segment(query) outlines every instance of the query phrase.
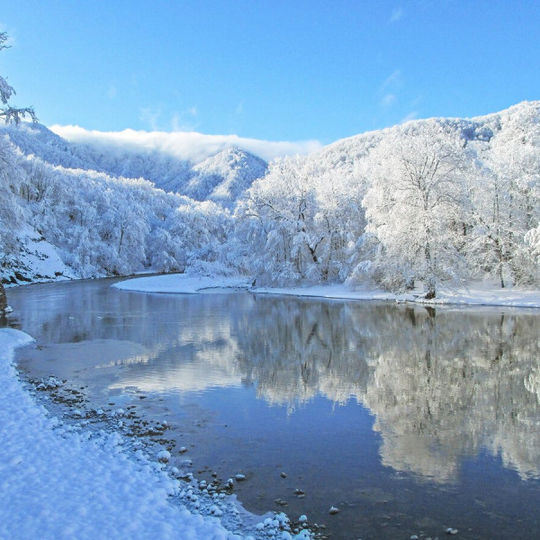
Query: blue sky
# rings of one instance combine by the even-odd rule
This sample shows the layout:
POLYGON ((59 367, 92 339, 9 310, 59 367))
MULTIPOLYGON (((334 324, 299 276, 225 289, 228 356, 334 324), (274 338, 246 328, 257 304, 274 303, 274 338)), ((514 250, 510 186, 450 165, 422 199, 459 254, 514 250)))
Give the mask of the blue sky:
POLYGON ((0 71, 18 91, 14 104, 34 106, 42 124, 76 124, 88 129, 119 130, 127 128, 153 130, 190 130, 214 134, 230 134, 272 140, 317 139, 324 143, 361 132, 392 125, 408 118, 438 116, 473 116, 501 110, 520 101, 540 98, 540 1, 530 0, 365 1, 326 0, 216 0, 212 1, 120 0, 0 0, 0 27, 13 38, 12 48, 0 53, 0 71))

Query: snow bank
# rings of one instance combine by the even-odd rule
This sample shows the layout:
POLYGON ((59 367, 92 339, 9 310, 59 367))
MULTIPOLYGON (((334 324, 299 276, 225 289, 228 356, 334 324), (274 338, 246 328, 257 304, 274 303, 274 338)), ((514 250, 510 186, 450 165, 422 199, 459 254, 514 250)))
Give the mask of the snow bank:
POLYGON ((112 286, 124 290, 155 293, 197 293, 212 289, 235 288, 244 288, 258 294, 289 295, 293 296, 351 300, 368 300, 414 302, 432 305, 445 304, 521 307, 540 308, 540 290, 501 289, 491 285, 482 283, 454 289, 442 289, 436 298, 428 301, 424 299, 420 293, 415 292, 401 295, 397 295, 368 285, 353 287, 342 284, 334 284, 299 287, 249 287, 250 280, 245 278, 207 277, 194 277, 181 274, 166 275, 137 278, 117 283, 112 286))
POLYGON ((69 279, 75 279, 79 276, 71 269, 64 264, 55 246, 48 242, 31 226, 24 224, 16 233, 18 252, 5 257, 5 266, 3 270, 3 277, 7 280, 11 280, 11 285, 20 282, 38 282, 57 281, 69 279))
POLYGON ((454 289, 442 289, 435 299, 427 300, 420 294, 415 292, 407 294, 398 295, 379 289, 366 286, 358 288, 352 288, 345 285, 317 285, 319 286, 283 288, 257 288, 252 290, 258 293, 288 295, 334 299, 367 300, 383 300, 420 303, 431 305, 446 304, 519 307, 527 307, 540 308, 540 290, 506 289, 479 285, 454 289))
POLYGON ((523 307, 540 308, 540 290, 529 290, 518 288, 507 288, 503 289, 487 284, 480 283, 453 290, 451 289, 443 289, 438 296, 438 297, 428 302, 431 304, 452 304, 473 305, 496 306, 523 307))
POLYGON ((255 293, 262 294, 287 295, 305 297, 310 297, 332 299, 363 300, 395 300, 396 296, 381 289, 366 287, 358 287, 352 288, 342 284, 330 284, 326 285, 318 285, 302 287, 281 287, 277 288, 271 287, 261 287, 252 289, 255 293))
POLYGON ((113 287, 124 290, 153 293, 180 293, 184 294, 195 293, 210 289, 239 288, 247 288, 249 285, 249 279, 237 277, 236 278, 220 277, 216 278, 200 276, 191 276, 183 274, 169 274, 167 275, 155 276, 136 278, 114 284, 113 287))
POLYGON ((0 329, 0 462, 0 538, 20 539, 37 538, 49 539, 68 538, 87 539, 104 538, 148 538, 221 539, 237 538, 225 529, 216 518, 194 515, 184 508, 170 503, 167 497, 178 491, 179 484, 145 459, 135 460, 122 449, 120 436, 114 434, 83 432, 64 426, 45 412, 22 387, 12 363, 14 348, 31 342, 33 338, 22 332, 11 329, 0 329))

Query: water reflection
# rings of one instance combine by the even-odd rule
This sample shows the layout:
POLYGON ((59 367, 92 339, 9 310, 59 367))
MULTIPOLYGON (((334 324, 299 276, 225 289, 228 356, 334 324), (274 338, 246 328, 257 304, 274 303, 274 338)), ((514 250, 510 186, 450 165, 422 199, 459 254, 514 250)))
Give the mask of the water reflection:
POLYGON ((483 447, 494 455, 501 455, 505 465, 516 469, 522 477, 538 477, 540 469, 540 419, 539 318, 535 316, 403 307, 362 306, 333 303, 302 303, 279 300, 264 305, 263 311, 241 321, 239 346, 244 353, 241 364, 243 373, 257 383, 259 395, 271 403, 286 403, 291 407, 320 393, 336 403, 343 403, 351 396, 370 410, 376 417, 374 428, 382 435, 381 457, 384 464, 400 471, 409 471, 443 482, 455 481, 459 461, 465 456, 475 456, 483 447))
POLYGON ((218 387, 255 386, 258 397, 269 404, 286 407, 290 415, 320 395, 340 406, 352 398, 370 410, 375 418, 374 429, 381 435, 380 456, 383 465, 441 483, 456 482, 463 458, 484 451, 501 458, 505 466, 516 470, 523 479, 540 477, 540 317, 534 312, 521 311, 430 309, 404 306, 297 300, 286 298, 255 297, 248 294, 187 296, 144 295, 114 291, 101 283, 89 283, 74 290, 72 285, 37 287, 31 296, 15 290, 9 299, 16 309, 17 319, 11 319, 46 345, 40 359, 63 358, 67 377, 96 378, 96 371, 111 391, 133 386, 148 392, 201 392, 218 387))
POLYGON ((382 462, 404 472, 408 470, 442 481, 455 480, 458 464, 462 456, 475 456, 483 447, 494 455, 500 453, 506 466, 514 467, 522 477, 538 476, 540 460, 540 410, 538 396, 538 361, 539 355, 537 318, 507 315, 491 316, 454 312, 436 314, 409 311, 410 317, 400 317, 401 321, 385 321, 390 331, 394 330, 397 338, 373 357, 374 371, 363 402, 376 414, 375 428, 384 436, 381 450, 382 462))

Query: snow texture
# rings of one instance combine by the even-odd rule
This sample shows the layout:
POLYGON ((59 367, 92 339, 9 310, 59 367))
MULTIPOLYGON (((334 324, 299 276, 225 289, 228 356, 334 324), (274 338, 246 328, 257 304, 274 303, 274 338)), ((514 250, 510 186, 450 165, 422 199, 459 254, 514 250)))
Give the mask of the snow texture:
POLYGON ((196 276, 190 276, 182 274, 169 274, 169 275, 145 277, 136 278, 120 282, 113 285, 113 287, 124 290, 152 293, 174 293, 191 294, 213 289, 224 289, 247 288, 249 283, 246 279, 241 277, 229 278, 216 278, 196 276))
POLYGON ((415 283, 421 283, 427 299, 464 301, 470 295, 465 289, 458 295, 449 291, 477 281, 496 280, 502 289, 537 288, 540 280, 540 101, 524 102, 497 113, 473 119, 435 118, 415 121, 338 141, 309 155, 266 162, 229 138, 198 137, 196 144, 177 134, 127 132, 104 134, 68 130, 70 141, 37 124, 0 127, 0 247, 0 262, 4 283, 70 277, 85 278, 136 274, 142 272, 187 272, 199 275, 247 275, 260 286, 281 287, 338 283, 361 285, 372 283, 396 295, 408 294, 415 283), (36 248, 37 242, 49 247, 42 252, 36 248), (38 267, 46 258, 46 273, 38 267))
MULTIPOLYGON (((142 452, 139 445, 131 445, 112 430, 91 430, 76 424, 66 424, 51 416, 44 407, 39 405, 19 380, 13 361, 14 349, 34 341, 29 335, 15 329, 1 328, 0 333, 0 477, 0 538, 14 540, 36 538, 47 540, 68 538, 87 539, 140 539, 223 540, 310 539, 311 535, 304 521, 298 534, 292 534, 290 519, 284 513, 270 513, 260 516, 248 513, 233 496, 215 492, 202 481, 188 483, 175 479, 186 475, 173 466, 167 475, 170 452, 159 447, 149 455, 142 452)), ((62 382, 50 376, 36 387, 42 391, 62 387, 62 382)), ((123 409, 117 409, 110 414, 115 419, 124 415, 123 409)), ((71 417, 83 416, 80 410, 72 410, 71 417)), ((100 409, 95 412, 104 418, 108 415, 100 409)))
POLYGON ((238 537, 228 532, 216 518, 192 514, 182 506, 170 504, 169 496, 177 492, 179 485, 153 464, 141 457, 137 462, 122 449, 121 440, 117 435, 102 433, 97 435, 70 429, 48 415, 22 387, 12 363, 14 348, 31 343, 32 337, 14 329, 0 329, 0 442, 0 538, 18 539, 39 538, 48 539, 75 538, 80 539, 119 538, 229 539, 238 537))

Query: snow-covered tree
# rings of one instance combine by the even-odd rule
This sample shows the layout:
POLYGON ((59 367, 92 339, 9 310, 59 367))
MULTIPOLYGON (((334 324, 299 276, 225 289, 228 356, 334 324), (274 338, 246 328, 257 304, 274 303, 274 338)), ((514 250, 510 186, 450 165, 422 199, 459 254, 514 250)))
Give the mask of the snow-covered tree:
POLYGON ((7 257, 8 257, 17 250, 17 231, 20 227, 23 221, 24 213, 17 200, 17 195, 25 180, 25 173, 20 164, 20 157, 9 143, 5 137, 0 137, 0 265, 4 266, 8 265, 7 257))
MULTIPOLYGON (((9 85, 7 81, 4 77, 0 76, 0 100, 1 104, 0 109, 0 119, 3 119, 7 123, 13 123, 17 124, 24 118, 28 116, 34 121, 38 120, 32 107, 19 108, 12 106, 9 102, 10 98, 16 93, 13 87, 9 85)), ((8 36, 6 32, 0 32, 0 51, 9 47, 6 43, 8 39, 8 36)))
POLYGON ((464 199, 463 194, 463 141, 457 132, 448 129, 437 121, 409 125, 405 133, 395 132, 383 140, 369 158, 370 186, 364 201, 368 223, 367 231, 376 237, 380 245, 375 261, 376 265, 375 277, 383 285, 393 290, 400 290, 412 285, 416 280, 424 282, 427 298, 434 298, 439 282, 459 275, 460 261, 459 247, 463 234, 462 224, 464 199))
MULTIPOLYGON (((484 173, 474 181, 470 191, 473 202, 472 240, 470 250, 474 267, 497 277, 501 287, 505 287, 509 283, 531 283, 538 279, 538 262, 534 255, 534 249, 526 238, 528 233, 538 226, 540 214, 540 126, 538 119, 531 121, 530 117, 520 117, 520 122, 511 121, 505 130, 494 138, 484 158, 484 173)), ((531 233, 528 238, 533 238, 535 233, 531 233)))
POLYGON ((272 162, 267 175, 254 183, 236 211, 237 233, 250 248, 245 257, 251 258, 251 263, 246 264, 247 269, 255 274, 260 282, 274 283, 322 282, 346 279, 355 263, 353 255, 358 238, 362 235, 365 224, 364 213, 361 203, 365 189, 361 178, 352 164, 346 166, 346 171, 336 171, 323 159, 297 157, 272 162))
POLYGON ((259 284, 339 282, 357 283, 370 277, 389 289, 400 291, 421 280, 428 296, 435 294, 440 283, 453 278, 496 276, 504 283, 536 284, 539 278, 540 102, 521 104, 504 112, 472 120, 446 119, 417 121, 337 142, 309 156, 287 158, 272 163, 264 178, 265 163, 239 150, 224 151, 196 165, 169 155, 122 146, 90 145, 68 142, 39 124, 0 125, 0 263, 10 270, 3 275, 12 280, 15 271, 27 272, 24 230, 33 235, 36 243, 49 246, 76 277, 93 277, 130 273, 141 270, 203 272, 207 274, 240 272, 253 276, 259 284))
POLYGON ((251 261, 250 268, 263 282, 274 283, 297 282, 310 276, 318 260, 318 251, 322 238, 314 231, 313 222, 316 212, 316 198, 309 177, 299 157, 292 160, 279 160, 271 165, 267 176, 253 184, 248 193, 246 200, 242 202, 236 214, 240 224, 238 230, 249 245, 251 261))
MULTIPOLYGON (((16 153, 3 136, 0 141, 0 263, 2 267, 8 265, 7 257, 15 251, 17 242, 16 231, 22 220, 22 212, 16 203, 15 195, 19 190, 23 175, 16 153)), ((22 117, 29 115, 34 121, 36 117, 32 108, 17 108, 10 105, 9 101, 16 91, 10 86, 5 78, 0 75, 0 119, 7 123, 13 122, 18 123, 22 117)), ((8 37, 5 32, 0 32, 0 51, 8 47, 6 43, 8 37)))

